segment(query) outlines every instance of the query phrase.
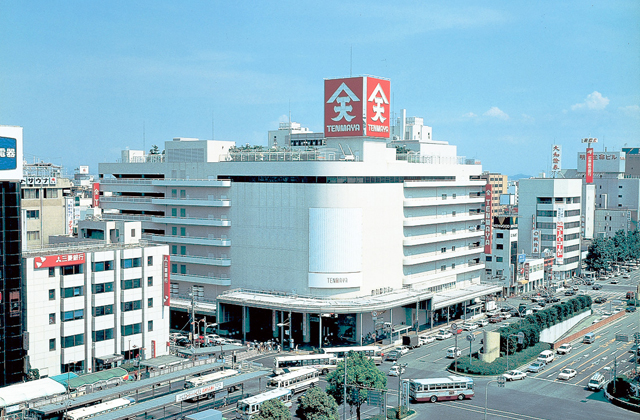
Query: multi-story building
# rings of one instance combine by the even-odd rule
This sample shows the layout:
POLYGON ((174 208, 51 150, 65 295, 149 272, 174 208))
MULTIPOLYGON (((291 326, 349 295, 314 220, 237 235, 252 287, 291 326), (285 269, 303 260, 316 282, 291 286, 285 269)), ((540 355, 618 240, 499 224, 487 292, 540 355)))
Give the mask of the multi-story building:
POLYGON ((612 209, 602 208, 596 208, 594 218, 595 222, 594 229, 594 236, 597 238, 613 238, 617 232, 621 230, 627 232, 635 229, 635 223, 632 223, 632 216, 630 210, 613 208, 612 209))
POLYGON ((293 122, 284 122, 279 124, 278 130, 270 130, 268 133, 268 144, 269 148, 281 148, 317 146, 322 146, 324 137, 322 133, 314 133, 309 128, 303 127, 299 123, 293 122))
POLYGON ((501 217, 493 217, 491 249, 491 253, 484 253, 485 269, 483 280, 495 284, 500 284, 503 288, 503 295, 507 296, 516 292, 518 242, 517 217, 501 217))
POLYGON ((23 253, 24 273, 23 287, 27 291, 24 308, 26 315, 26 326, 30 339, 28 353, 30 368, 39 370, 40 376, 51 376, 66 372, 90 372, 116 366, 123 360, 160 356, 168 353, 167 344, 169 329, 169 301, 164 298, 165 288, 168 294, 167 264, 164 259, 168 257, 168 246, 141 242, 141 222, 106 221, 79 221, 79 238, 62 237, 52 238, 56 243, 41 249, 31 249, 23 253))
POLYGON ((520 249, 535 256, 540 256, 547 250, 554 251, 556 259, 553 268, 554 280, 559 281, 572 277, 578 273, 580 268, 580 252, 582 193, 582 179, 531 178, 520 180, 519 185, 518 229, 519 245, 520 249))
POLYGON ((179 139, 165 143, 166 159, 160 163, 100 163, 100 204, 105 210, 104 218, 142 218, 144 233, 155 242, 169 244, 172 261, 172 309, 186 311, 191 305, 186 293, 194 292, 199 315, 216 313, 222 331, 260 339, 282 336, 283 325, 290 325, 295 342, 318 344, 322 335, 356 342, 386 322, 411 326, 449 317, 480 296, 500 289, 479 284, 484 265, 481 260, 483 185, 480 166, 456 155, 456 148, 443 142, 423 142, 420 153, 409 160, 396 160, 396 151, 382 140, 326 138, 326 146, 314 150, 287 152, 230 152, 233 143, 179 139))
POLYGON ((497 173, 493 173, 485 171, 482 175, 482 179, 486 180, 486 183, 491 185, 492 196, 491 197, 492 204, 491 211, 491 216, 495 217, 503 213, 507 206, 500 203, 500 197, 508 192, 508 176, 497 173))
POLYGON ((61 177, 61 167, 48 163, 24 164, 24 176, 21 189, 22 199, 22 215, 24 240, 23 244, 25 248, 40 247, 49 243, 49 237, 57 235, 68 235, 73 233, 73 212, 74 202, 71 196, 72 183, 69 179, 61 177))
POLYGON ((23 127, 9 126, 0 126, 0 284, 0 387, 22 381, 28 368, 25 363, 25 350, 28 345, 24 331, 24 314, 23 310, 24 290, 21 283, 21 255, 22 241, 20 217, 20 183, 23 173, 23 127))

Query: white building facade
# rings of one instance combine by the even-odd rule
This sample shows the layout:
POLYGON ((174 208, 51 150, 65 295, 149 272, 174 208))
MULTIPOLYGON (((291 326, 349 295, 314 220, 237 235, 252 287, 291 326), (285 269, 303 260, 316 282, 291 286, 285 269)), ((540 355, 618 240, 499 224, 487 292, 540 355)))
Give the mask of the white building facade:
POLYGON ((80 241, 64 243, 38 250, 23 252, 24 276, 23 280, 26 293, 26 329, 30 337, 28 355, 31 368, 40 370, 40 376, 51 376, 70 371, 79 372, 92 372, 117 365, 123 360, 138 358, 144 359, 168 354, 169 314, 169 301, 164 299, 164 280, 169 281, 163 269, 163 259, 169 252, 167 245, 151 244, 139 241, 141 232, 140 222, 119 222, 91 221, 78 224, 83 236, 80 241))
POLYGON ((555 251, 556 258, 553 268, 554 280, 560 281, 571 277, 579 273, 580 265, 580 259, 582 200, 582 179, 536 178, 519 180, 518 232, 519 240, 519 249, 535 257, 543 254, 545 250, 555 251))

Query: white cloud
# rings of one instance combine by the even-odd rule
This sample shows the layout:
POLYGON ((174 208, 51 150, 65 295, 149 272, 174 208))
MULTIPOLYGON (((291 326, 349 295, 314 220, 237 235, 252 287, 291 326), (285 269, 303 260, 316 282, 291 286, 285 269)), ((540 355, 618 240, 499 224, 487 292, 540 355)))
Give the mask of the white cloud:
POLYGON ((586 98, 584 102, 578 103, 571 106, 571 110, 589 109, 592 110, 602 110, 609 104, 610 100, 607 98, 602 96, 602 94, 596 91, 592 92, 594 93, 589 94, 586 98))
POLYGON ((476 114, 472 112, 470 112, 463 114, 462 118, 474 118, 478 116, 476 114))
POLYGON ((497 118, 505 120, 509 119, 509 115, 504 112, 497 107, 492 107, 482 115, 497 118))
POLYGON ((625 114, 629 116, 636 117, 640 117, 640 106, 636 105, 631 105, 627 106, 618 108, 625 114))

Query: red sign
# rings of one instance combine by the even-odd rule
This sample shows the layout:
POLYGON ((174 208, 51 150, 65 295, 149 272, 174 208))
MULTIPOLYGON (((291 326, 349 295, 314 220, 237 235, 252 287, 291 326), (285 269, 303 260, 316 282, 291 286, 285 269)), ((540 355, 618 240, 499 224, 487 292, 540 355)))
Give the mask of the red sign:
POLYGON ((346 78, 325 80, 324 108, 325 114, 325 137, 348 137, 367 136, 388 138, 390 134, 390 81, 371 77, 346 78))
POLYGON ((43 257, 34 257, 34 269, 73 265, 82 264, 85 262, 85 253, 78 253, 74 254, 70 254, 54 255, 43 257))
POLYGON ((163 273, 162 271, 163 279, 163 302, 164 306, 170 306, 170 255, 163 255, 163 273))
POLYGON ((98 183, 93 183, 93 198, 92 203, 94 208, 98 208, 100 205, 100 184, 98 183))
POLYGON ((559 221, 555 223, 557 223, 556 238, 556 263, 559 265, 563 265, 564 240, 563 231, 563 222, 559 221))
POLYGON ((491 217, 492 209, 492 189, 491 185, 487 182, 485 189, 485 213, 484 248, 484 254, 492 254, 492 215, 491 217))
POLYGON ((365 109, 366 119, 365 136, 376 137, 389 138, 390 134, 390 81, 369 77, 365 77, 366 87, 366 96, 367 100, 365 109))
POLYGON ((594 153, 593 148, 587 148, 586 153, 586 183, 589 184, 593 183, 593 171, 594 153))

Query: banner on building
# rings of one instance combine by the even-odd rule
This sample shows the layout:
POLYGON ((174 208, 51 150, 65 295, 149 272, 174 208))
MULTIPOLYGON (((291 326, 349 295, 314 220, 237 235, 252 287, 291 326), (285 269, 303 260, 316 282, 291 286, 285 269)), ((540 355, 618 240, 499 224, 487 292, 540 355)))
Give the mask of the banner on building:
POLYGON ((170 306, 170 255, 163 255, 163 264, 162 268, 163 284, 163 302, 164 306, 170 306))
POLYGON ((492 189, 491 184, 487 183, 485 187, 485 215, 484 220, 485 224, 484 231, 484 254, 492 254, 492 189))
POLYGON ((564 265, 564 219, 564 208, 560 206, 557 210, 556 235, 556 265, 564 265))
POLYGON ((73 229, 75 220, 74 201, 74 197, 65 197, 65 204, 66 226, 66 234, 72 237, 73 233, 73 229))
POLYGON ((34 257, 34 269, 45 268, 73 265, 83 264, 85 261, 85 253, 75 253, 73 254, 67 254, 53 255, 38 257, 34 257))
POLYGON ((525 263, 524 266, 524 277, 527 282, 529 279, 530 265, 529 263, 525 263))
POLYGON ((539 256, 540 252, 540 247, 541 231, 539 230, 533 230, 532 233, 532 254, 539 256))
POLYGON ((100 184, 98 183, 93 183, 92 194, 93 198, 92 200, 92 204, 93 208, 97 208, 100 207, 100 184))
POLYGON ((561 171, 562 167, 561 163, 562 147, 559 145, 553 145, 552 148, 552 163, 551 167, 552 172, 557 172, 561 171))
POLYGON ((593 183, 593 173, 594 153, 593 148, 587 148, 586 151, 586 183, 589 184, 593 183))

